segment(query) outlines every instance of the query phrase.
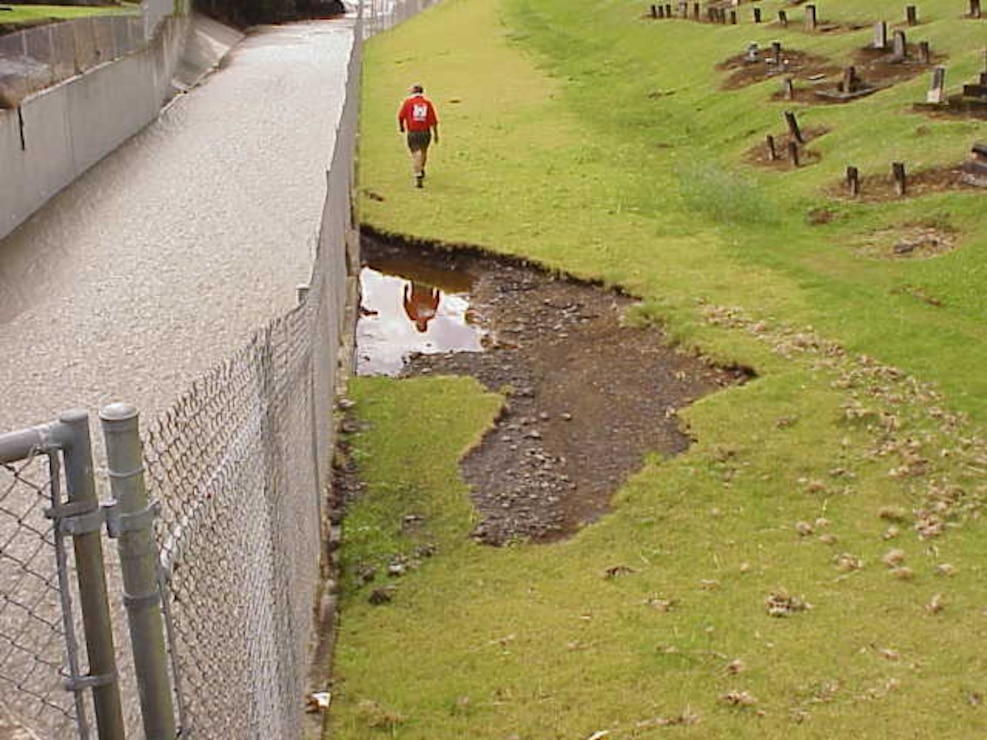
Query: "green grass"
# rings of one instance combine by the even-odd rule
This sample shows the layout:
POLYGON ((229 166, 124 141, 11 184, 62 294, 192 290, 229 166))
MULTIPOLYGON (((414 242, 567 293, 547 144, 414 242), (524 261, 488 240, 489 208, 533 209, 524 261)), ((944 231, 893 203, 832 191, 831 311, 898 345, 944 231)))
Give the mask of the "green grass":
MULTIPOLYGON (((737 27, 645 20, 646 4, 614 0, 448 0, 367 45, 361 141, 362 218, 381 230, 523 255, 559 269, 625 286, 643 299, 635 316, 660 320, 674 341, 758 369, 758 381, 703 400, 685 413, 697 444, 680 458, 651 461, 616 494, 612 513, 568 542, 548 546, 478 547, 467 539, 473 515, 455 464, 495 415, 499 400, 465 379, 355 380, 351 389, 368 429, 352 440, 369 490, 348 514, 344 535, 345 583, 332 718, 333 737, 472 738, 584 738, 605 729, 614 737, 652 737, 674 732, 693 737, 976 737, 984 733, 985 598, 980 587, 987 539, 979 522, 987 454, 981 431, 987 416, 985 257, 987 234, 983 192, 953 192, 881 204, 851 202, 830 193, 848 163, 875 174, 900 159, 912 170, 959 163, 986 133, 984 123, 920 116, 910 106, 924 97, 927 74, 846 106, 795 106, 804 127, 825 126, 829 133, 811 144, 822 160, 796 171, 766 171, 745 163, 745 152, 782 128, 783 104, 768 101, 776 82, 725 92, 715 65, 755 40, 764 48, 773 40, 841 62, 870 40, 870 30, 811 35, 799 31, 802 10, 789 7, 790 29, 751 25, 746 3, 737 27), (394 116, 403 90, 420 81, 439 107, 443 142, 432 152, 427 189, 415 191, 394 116), (857 249, 871 234, 905 223, 939 224, 954 231, 958 249, 933 259, 893 261, 864 257, 857 249), (413 552, 426 539, 439 553, 399 580, 391 603, 374 608, 366 599, 387 577, 362 586, 354 578, 359 565, 413 552), (779 588, 805 598, 814 608, 785 618, 768 617, 764 599, 779 588), (880 559, 892 546, 905 550, 911 578, 895 577, 880 559), (912 528, 917 513, 944 521, 945 534, 921 540, 912 528), (402 531, 402 516, 426 510, 424 530, 402 531), (731 707, 723 696, 744 690, 758 702, 731 707), (698 724, 664 729, 653 719, 699 718, 698 724), (813 226, 809 213, 822 207, 833 212, 830 222, 813 226), (838 568, 843 553, 863 561, 859 571, 838 568), (615 564, 635 569, 619 579, 602 577, 615 564), (927 609, 937 593, 946 605, 942 612, 927 609), (957 570, 953 577, 935 574, 944 562, 957 570), (887 519, 897 509, 909 515, 905 524, 887 519), (737 658, 746 669, 733 675, 726 666, 737 658), (812 535, 799 535, 797 522, 813 524, 812 535)), ((966 3, 932 0, 919 6, 923 24, 907 33, 946 55, 951 92, 981 68, 984 23, 961 19, 966 3)), ((820 8, 822 20, 900 22, 905 10, 898 2, 831 0, 820 8)), ((766 19, 788 4, 761 2, 766 19)))
POLYGON ((35 25, 39 23, 55 20, 66 20, 97 15, 131 14, 139 12, 139 6, 125 3, 121 6, 93 7, 49 5, 24 5, 0 3, 0 6, 10 7, 12 11, 0 11, 0 24, 20 24, 35 25))

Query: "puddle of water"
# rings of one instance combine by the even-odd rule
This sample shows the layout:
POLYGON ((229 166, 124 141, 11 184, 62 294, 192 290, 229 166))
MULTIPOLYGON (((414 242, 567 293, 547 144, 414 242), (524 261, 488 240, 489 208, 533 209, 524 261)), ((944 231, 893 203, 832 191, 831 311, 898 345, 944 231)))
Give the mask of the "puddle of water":
POLYGON ((433 354, 454 351, 483 351, 484 330, 475 324, 468 299, 473 279, 468 273, 448 270, 432 265, 398 259, 381 259, 365 266, 360 273, 362 296, 360 317, 357 324, 357 374, 362 375, 397 375, 401 370, 407 357, 413 353, 433 354))

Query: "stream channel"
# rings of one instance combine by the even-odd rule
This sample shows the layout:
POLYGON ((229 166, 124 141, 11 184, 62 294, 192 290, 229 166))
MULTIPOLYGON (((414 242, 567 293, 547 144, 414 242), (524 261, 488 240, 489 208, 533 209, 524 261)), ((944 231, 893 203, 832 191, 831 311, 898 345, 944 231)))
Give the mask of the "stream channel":
POLYGON ((626 295, 545 271, 536 266, 467 249, 445 249, 390 240, 365 231, 362 240, 365 265, 361 275, 363 298, 357 330, 358 374, 385 374, 403 377, 427 375, 472 375, 490 390, 508 391, 503 410, 481 444, 465 457, 460 467, 480 516, 473 537, 495 546, 516 538, 547 542, 568 536, 605 513, 615 492, 626 478, 641 468, 646 453, 673 455, 685 451, 692 441, 676 410, 719 388, 744 382, 749 376, 745 370, 717 367, 702 358, 668 347, 659 328, 626 326, 621 319, 635 301, 626 295))

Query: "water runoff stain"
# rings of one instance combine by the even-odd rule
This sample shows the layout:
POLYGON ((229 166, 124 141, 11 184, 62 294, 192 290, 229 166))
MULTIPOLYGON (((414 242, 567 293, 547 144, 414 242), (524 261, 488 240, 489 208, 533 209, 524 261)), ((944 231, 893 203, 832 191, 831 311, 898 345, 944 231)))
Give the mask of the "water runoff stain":
POLYGON ((359 375, 398 375, 409 357, 415 354, 434 354, 454 351, 483 352, 486 333, 477 323, 468 299, 475 277, 466 272, 447 269, 415 258, 390 256, 372 260, 363 267, 360 275, 362 296, 357 331, 357 371, 359 375))

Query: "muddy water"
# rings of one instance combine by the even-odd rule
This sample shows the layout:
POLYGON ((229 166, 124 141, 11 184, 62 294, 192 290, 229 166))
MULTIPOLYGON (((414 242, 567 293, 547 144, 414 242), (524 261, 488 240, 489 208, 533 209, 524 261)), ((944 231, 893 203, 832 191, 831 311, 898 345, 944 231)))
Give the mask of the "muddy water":
POLYGON ((382 257, 367 264, 361 271, 361 314, 357 327, 357 370, 360 375, 397 375, 402 371, 408 358, 414 354, 430 354, 459 351, 474 352, 482 351, 486 335, 470 305, 469 295, 475 277, 466 271, 450 269, 411 257, 382 257))

